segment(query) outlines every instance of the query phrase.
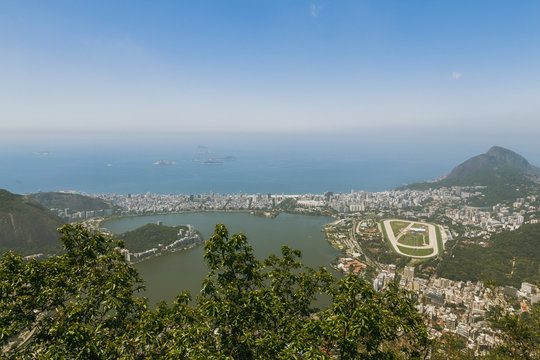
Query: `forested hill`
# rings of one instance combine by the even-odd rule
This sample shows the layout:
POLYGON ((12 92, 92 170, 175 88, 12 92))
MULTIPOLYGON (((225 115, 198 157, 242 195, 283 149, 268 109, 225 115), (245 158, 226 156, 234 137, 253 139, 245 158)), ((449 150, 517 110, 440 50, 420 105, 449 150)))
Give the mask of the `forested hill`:
POLYGON ((473 157, 457 166, 447 175, 446 179, 458 179, 462 176, 488 169, 494 169, 496 170, 508 166, 512 168, 517 172, 526 175, 536 176, 540 175, 540 169, 532 165, 522 156, 510 150, 498 146, 494 146, 486 153, 473 157))
POLYGON ((473 244, 469 245, 460 244, 445 256, 438 270, 438 276, 455 280, 488 281, 493 281, 495 285, 512 285, 518 287, 523 281, 534 283, 540 279, 540 224, 527 224, 517 230, 493 235, 487 248, 473 244))
POLYGON ((517 198, 526 196, 533 192, 538 190, 540 179, 540 168, 532 165, 522 156, 510 150, 494 145, 488 152, 471 158, 457 166, 447 175, 436 181, 410 184, 397 189, 404 189, 423 190, 455 186, 485 186, 481 196, 470 200, 470 206, 488 206, 507 201, 513 201, 517 198))
POLYGON ((124 241, 124 247, 133 252, 141 252, 158 246, 158 244, 162 244, 167 245, 173 242, 177 239, 177 235, 180 229, 188 230, 187 226, 176 226, 172 227, 161 225, 151 224, 147 224, 132 231, 116 235, 115 238, 124 241))
POLYGON ((63 220, 48 209, 36 201, 25 196, 11 193, 9 191, 0 189, 0 254, 13 249, 16 253, 28 254, 40 252, 55 251, 60 250, 60 243, 58 240, 57 228, 64 224, 63 220))
POLYGON ((68 208, 73 211, 87 211, 107 209, 112 209, 113 205, 109 202, 104 200, 83 195, 71 193, 53 192, 42 192, 38 193, 32 194, 28 197, 30 197, 36 200, 46 207, 51 208, 63 209, 68 208))

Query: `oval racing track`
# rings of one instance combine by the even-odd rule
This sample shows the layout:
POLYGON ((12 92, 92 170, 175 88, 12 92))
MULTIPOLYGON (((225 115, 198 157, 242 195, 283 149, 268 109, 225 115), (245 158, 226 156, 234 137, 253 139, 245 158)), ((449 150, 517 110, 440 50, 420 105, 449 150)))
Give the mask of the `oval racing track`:
POLYGON ((383 221, 383 225, 386 231, 386 233, 395 251, 400 255, 415 258, 429 258, 438 255, 439 251, 437 238, 435 225, 420 222, 396 219, 389 219, 383 221), (398 242, 400 235, 402 235, 415 224, 420 224, 428 228, 428 238, 429 242, 428 245, 422 246, 405 245, 398 242), (405 248, 418 249, 433 249, 432 253, 427 255, 415 255, 407 254, 401 251, 399 247, 405 248), (404 222, 409 222, 408 226, 400 231, 397 238, 392 229, 391 222, 395 221, 404 222))

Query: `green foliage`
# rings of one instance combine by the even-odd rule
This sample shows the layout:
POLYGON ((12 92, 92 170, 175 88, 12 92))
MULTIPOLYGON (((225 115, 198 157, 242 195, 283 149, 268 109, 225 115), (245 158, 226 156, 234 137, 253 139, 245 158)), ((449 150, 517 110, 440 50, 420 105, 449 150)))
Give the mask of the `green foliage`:
POLYGON ((68 208, 73 211, 86 211, 108 209, 114 208, 110 202, 100 199, 78 194, 54 192, 41 192, 39 193, 31 194, 29 197, 36 200, 47 208, 52 208, 63 209, 68 208))
POLYGON ((511 285, 519 287, 522 281, 536 282, 540 277, 540 224, 526 224, 517 230, 493 235, 489 247, 483 247, 474 244, 468 245, 461 244, 455 247, 453 251, 445 255, 438 271, 438 276, 456 280, 486 281, 490 280, 496 285, 511 285))
POLYGON ((377 293, 368 283, 355 275, 350 274, 331 288, 332 300, 332 306, 321 313, 324 334, 329 344, 335 347, 340 359, 390 359, 399 356, 407 358, 416 358, 421 356, 425 351, 429 343, 428 335, 421 316, 416 311, 412 302, 408 300, 409 293, 399 289, 394 283, 387 292, 377 293))
MULTIPOLYGON (((384 251, 377 254, 376 260, 383 263, 390 264, 394 264, 398 267, 403 267, 409 262, 410 258, 399 255, 395 250, 388 237, 384 224, 380 221, 380 226, 382 230, 384 241, 382 242, 378 240, 378 239, 370 243, 377 245, 381 246, 384 251)), ((368 242, 363 241, 361 246, 365 247, 364 244, 368 242)), ((372 246, 371 244, 368 245, 372 246)))
POLYGON ((500 309, 497 309, 491 319, 492 326, 502 332, 502 338, 503 342, 492 352, 490 358, 499 359, 540 359, 540 304, 536 304, 530 313, 514 314, 501 314, 500 309))
POLYGON ((25 196, 13 194, 5 190, 0 190, 0 254, 5 252, 11 250, 24 254, 34 254, 40 252, 58 252, 60 249, 58 241, 58 234, 56 229, 64 223, 62 219, 40 204, 36 201, 25 196))
MULTIPOLYGON (((319 346, 308 329, 312 321, 310 317, 317 310, 312 304, 318 293, 327 287, 334 278, 323 268, 317 271, 303 266, 297 259, 300 253, 284 246, 280 257, 272 255, 263 262, 257 261, 243 234, 236 234, 229 238, 227 230, 224 225, 218 225, 214 234, 205 245, 205 259, 210 269, 209 275, 203 284, 202 295, 198 300, 200 309, 210 326, 209 330, 217 332, 215 345, 222 354, 237 359, 286 358, 294 354, 299 357, 302 353, 321 354, 319 346)), ((218 350, 213 347, 212 351, 218 350)))
POLYGON ((487 186, 480 191, 482 195, 469 199, 469 205, 474 206, 491 206, 503 202, 513 201, 517 198, 526 196, 533 192, 538 190, 538 185, 533 182, 523 171, 509 164, 505 164, 497 167, 492 167, 484 168, 464 173, 452 178, 448 178, 435 182, 430 182, 416 183, 397 188, 400 189, 425 190, 456 186, 487 186))
POLYGON ((0 260, 0 345, 4 357, 12 359, 291 359, 329 359, 338 356, 342 359, 373 358, 419 358, 426 354, 428 344, 426 328, 407 292, 392 287, 384 292, 377 293, 361 278, 351 275, 338 281, 324 268, 316 270, 303 266, 299 260, 301 253, 284 245, 280 256, 272 255, 263 261, 256 259, 244 234, 229 235, 225 225, 217 225, 214 235, 206 242, 204 258, 210 269, 200 295, 193 303, 189 294, 181 293, 171 305, 161 302, 154 311, 148 308, 146 299, 134 296, 143 285, 134 268, 127 264, 113 242, 100 234, 91 234, 81 225, 66 225, 60 229, 66 253, 42 262, 34 261, 24 262, 21 257, 8 252, 0 260), (321 310, 314 305, 319 296, 328 296, 332 301, 328 308, 321 310))
POLYGON ((125 263, 119 251, 114 250, 112 242, 100 234, 91 235, 81 224, 75 226, 65 225, 60 230, 66 253, 39 263, 34 260, 23 262, 21 257, 8 252, 0 259, 0 343, 7 357, 16 359, 33 358, 51 359, 80 358, 114 358, 118 356, 118 344, 114 344, 114 339, 123 336, 125 329, 138 321, 146 306, 144 299, 137 299, 134 295, 143 285, 134 268, 125 263))
POLYGON ((440 255, 442 255, 444 251, 444 245, 442 239, 441 229, 439 225, 434 225, 436 230, 436 238, 438 246, 439 254, 440 255))
POLYGON ((166 245, 174 242, 177 238, 178 231, 181 229, 187 230, 187 226, 179 226, 171 227, 154 224, 148 224, 131 231, 117 235, 115 238, 124 241, 124 247, 133 252, 141 252, 156 247, 160 244, 166 245))
POLYGON ((432 351, 432 360, 445 360, 452 359, 461 360, 474 359, 474 352, 467 348, 467 344, 465 340, 461 335, 450 333, 445 333, 435 344, 432 351))
POLYGON ((406 254, 413 256, 421 256, 430 255, 433 253, 433 249, 410 248, 406 247, 398 246, 399 250, 406 254))
POLYGON ((295 210, 297 201, 293 198, 286 198, 276 206, 276 210, 287 211, 295 210))
MULTIPOLYGON (((393 232, 396 237, 398 236, 400 232, 410 224, 409 222, 397 221, 392 221, 390 224, 393 232)), ((382 226, 384 226, 383 224, 382 226)))
POLYGON ((398 241, 399 244, 415 246, 421 246, 428 245, 429 242, 427 234, 421 234, 410 233, 403 235, 398 241))

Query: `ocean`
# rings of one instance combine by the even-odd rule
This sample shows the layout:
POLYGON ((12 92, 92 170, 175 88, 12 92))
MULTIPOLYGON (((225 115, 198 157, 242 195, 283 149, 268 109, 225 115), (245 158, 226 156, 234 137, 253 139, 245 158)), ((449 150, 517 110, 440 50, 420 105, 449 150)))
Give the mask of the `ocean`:
POLYGON ((193 160, 201 156, 191 153, 141 153, 114 149, 92 152, 76 149, 56 149, 48 155, 40 155, 33 152, 23 151, 0 157, 0 187, 16 193, 24 193, 44 191, 74 190, 89 193, 195 193, 258 193, 276 193, 295 194, 299 193, 348 192, 352 190, 381 191, 411 182, 432 178, 441 174, 417 164, 383 159, 348 156, 329 156, 302 154, 275 154, 239 152, 225 156, 234 156, 236 160, 227 160, 209 164, 193 160), (175 161, 174 165, 153 165, 158 160, 175 161))
MULTIPOLYGON (((96 141, 85 139, 80 141, 42 140, 0 143, 0 187, 15 193, 70 190, 88 193, 180 193, 184 194, 215 193, 260 193, 287 194, 336 192, 348 192, 352 190, 383 191, 412 182, 429 180, 448 173, 454 166, 467 158, 467 149, 451 152, 444 148, 392 143, 369 142, 369 137, 340 140, 336 138, 286 137, 278 134, 260 138, 244 136, 228 137, 183 136, 162 138, 138 136, 132 139, 126 136, 119 140, 111 139, 96 141), (170 164, 156 165, 161 159, 170 164)), ((474 155, 478 151, 468 151, 474 155)))

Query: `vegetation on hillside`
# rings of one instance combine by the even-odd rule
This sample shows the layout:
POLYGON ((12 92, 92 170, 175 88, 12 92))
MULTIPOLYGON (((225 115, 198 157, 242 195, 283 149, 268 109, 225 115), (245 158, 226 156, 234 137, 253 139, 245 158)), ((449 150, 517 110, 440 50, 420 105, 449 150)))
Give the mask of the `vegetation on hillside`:
POLYGON ((173 242, 177 239, 177 235, 180 229, 187 230, 187 226, 176 226, 172 227, 154 224, 147 224, 132 231, 120 234, 115 236, 115 239, 123 240, 124 244, 124 247, 132 252, 139 252, 158 247, 158 244, 167 245, 173 242))
POLYGON ((482 195, 473 197, 468 201, 468 205, 481 207, 494 205, 498 203, 513 201, 517 198, 526 196, 535 191, 539 191, 540 169, 532 165, 520 155, 510 150, 495 146, 486 153, 471 158, 456 167, 445 177, 437 181, 416 183, 403 186, 397 189, 425 190, 456 186, 486 186, 480 191, 482 195))
POLYGON ((495 168, 510 165, 514 167, 517 171, 532 176, 540 175, 540 169, 532 165, 522 156, 508 149, 498 146, 494 146, 489 149, 487 153, 475 156, 455 167, 448 176, 449 179, 464 174, 469 173, 487 168, 495 168))
POLYGON ((520 286, 521 282, 526 281, 533 283, 540 279, 540 224, 526 224, 517 230, 493 235, 487 248, 474 244, 458 244, 452 251, 445 255, 437 271, 438 275, 445 278, 467 281, 492 281, 496 285, 507 285, 520 286))
POLYGON ((101 234, 91 234, 81 225, 65 225, 61 230, 65 253, 42 262, 32 260, 25 263, 21 257, 9 252, 0 258, 0 343, 3 356, 10 359, 61 358, 76 359, 313 359, 424 358, 430 348, 425 325, 408 293, 393 286, 379 294, 362 278, 351 274, 337 281, 324 267, 316 270, 301 265, 298 251, 283 246, 280 256, 272 255, 263 261, 256 260, 244 234, 229 235, 224 225, 217 225, 213 236, 206 242, 204 258, 210 270, 203 283, 201 293, 192 304, 188 293, 180 293, 172 304, 160 303, 155 310, 149 309, 146 299, 135 296, 143 284, 135 269, 126 263, 115 243, 101 234), (331 298, 329 307, 322 310, 316 308, 315 300, 322 292, 331 298))
POLYGON ((110 202, 100 199, 78 194, 55 192, 42 192, 29 195, 29 196, 48 208, 52 208, 63 209, 68 208, 73 211, 87 211, 107 209, 112 209, 113 207, 110 202))
POLYGON ((532 307, 531 311, 518 314, 503 313, 500 308, 496 308, 493 312, 490 320, 492 327, 500 331, 502 341, 491 353, 489 359, 540 359, 540 304, 538 303, 532 307))
POLYGON ((297 201, 293 198, 286 198, 277 205, 276 208, 277 210, 286 211, 291 211, 295 209, 296 207, 297 201))
POLYGON ((58 238, 57 228, 64 224, 63 220, 39 203, 25 196, 13 194, 5 190, 0 189, 0 254, 9 250, 13 250, 19 253, 26 254, 34 254, 40 252, 56 252, 60 250, 60 245, 58 238))
POLYGON ((415 183, 398 188, 400 189, 423 190, 445 187, 460 186, 486 186, 486 188, 480 189, 481 195, 470 199, 469 205, 474 206, 491 206, 501 202, 515 201, 516 198, 525 197, 539 188, 537 183, 533 182, 529 177, 511 165, 505 165, 497 168, 486 168, 472 172, 463 174, 453 178, 448 178, 433 182, 429 182, 415 183))

